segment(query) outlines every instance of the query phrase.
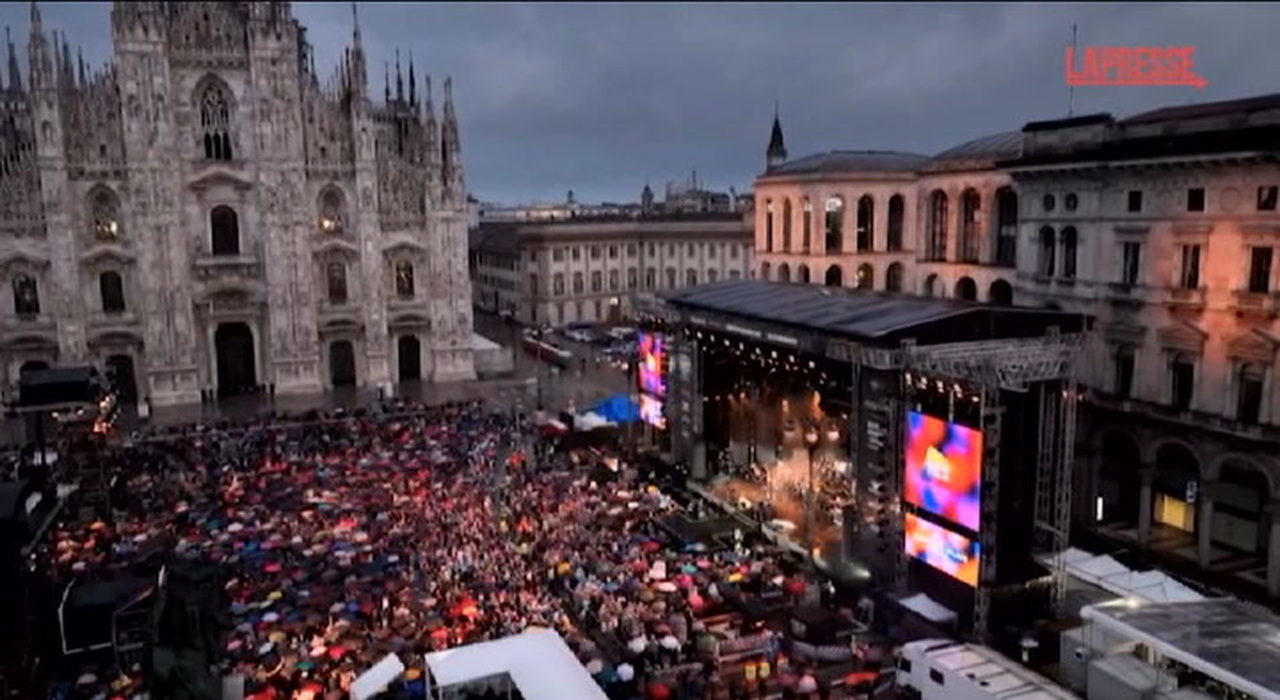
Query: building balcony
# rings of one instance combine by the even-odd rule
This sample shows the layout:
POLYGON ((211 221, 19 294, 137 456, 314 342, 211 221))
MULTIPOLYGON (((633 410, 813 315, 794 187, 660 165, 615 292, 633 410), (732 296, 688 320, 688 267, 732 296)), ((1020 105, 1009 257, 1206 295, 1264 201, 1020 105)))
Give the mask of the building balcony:
POLYGON ((1122 398, 1111 394, 1095 391, 1090 393, 1089 404, 1097 409, 1184 427, 1188 430, 1205 430, 1235 437, 1259 440, 1280 440, 1280 426, 1244 422, 1218 414, 1191 409, 1183 410, 1164 404, 1132 398, 1122 398))
POLYGON ((1171 288, 1166 290, 1165 299, 1165 304, 1172 310, 1199 311, 1205 309, 1206 293, 1205 288, 1171 288))
POLYGON ((194 271, 196 280, 201 282, 232 279, 258 280, 263 276, 263 258, 260 244, 256 245, 235 255, 215 255, 202 251, 194 260, 194 271))
POLYGON ((336 322, 340 322, 348 324, 359 324, 361 320, 361 308, 356 299, 349 299, 339 302, 323 299, 318 303, 317 312, 317 319, 321 325, 331 325, 336 322))
POLYGON ((141 319, 137 314, 130 311, 112 312, 97 311, 91 314, 88 319, 88 327, 95 329, 128 328, 138 325, 141 319))
POLYGON ((1280 294, 1273 292, 1255 292, 1247 290, 1240 290, 1235 293, 1233 304, 1234 311, 1241 315, 1254 315, 1268 317, 1273 317, 1277 315, 1277 311, 1280 307, 1280 294))
POLYGON ((10 314, 0 315, 0 329, 8 333, 22 334, 29 333, 49 333, 56 332, 57 326, 56 320, 52 315, 41 313, 36 314, 10 314))
POLYGON ((1146 288, 1140 285, 1132 284, 1121 282, 1114 282, 1107 285, 1107 296, 1110 302, 1117 305, 1143 305, 1146 301, 1146 288))

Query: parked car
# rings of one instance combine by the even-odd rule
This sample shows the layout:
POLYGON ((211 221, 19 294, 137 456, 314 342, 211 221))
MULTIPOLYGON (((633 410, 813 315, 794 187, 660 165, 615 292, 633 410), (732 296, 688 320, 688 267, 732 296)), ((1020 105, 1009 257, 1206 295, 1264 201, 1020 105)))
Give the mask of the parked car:
POLYGON ((580 328, 572 328, 565 331, 564 336, 568 339, 576 342, 585 343, 591 343, 595 341, 596 337, 592 331, 580 328))

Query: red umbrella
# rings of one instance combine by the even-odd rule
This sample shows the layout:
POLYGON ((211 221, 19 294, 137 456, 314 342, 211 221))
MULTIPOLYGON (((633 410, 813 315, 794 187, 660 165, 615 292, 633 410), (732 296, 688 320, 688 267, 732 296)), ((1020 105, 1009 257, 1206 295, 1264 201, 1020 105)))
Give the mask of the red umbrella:
POLYGON ((648 687, 648 698, 651 700, 670 700, 671 696, 671 691, 666 685, 659 683, 654 683, 648 687))

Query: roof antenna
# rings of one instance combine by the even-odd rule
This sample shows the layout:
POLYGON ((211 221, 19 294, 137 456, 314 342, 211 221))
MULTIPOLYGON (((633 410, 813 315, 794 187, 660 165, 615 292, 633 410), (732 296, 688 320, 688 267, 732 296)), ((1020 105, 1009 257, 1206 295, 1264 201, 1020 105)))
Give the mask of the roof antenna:
MULTIPOLYGON (((1069 95, 1068 118, 1072 118, 1074 114, 1074 106, 1075 88, 1074 84, 1068 83, 1069 95)), ((1073 22, 1072 29, 1072 51, 1071 53, 1073 62, 1078 53, 1077 36, 1077 25, 1073 22)), ((1069 71, 1074 68, 1073 66, 1066 66, 1069 71)))

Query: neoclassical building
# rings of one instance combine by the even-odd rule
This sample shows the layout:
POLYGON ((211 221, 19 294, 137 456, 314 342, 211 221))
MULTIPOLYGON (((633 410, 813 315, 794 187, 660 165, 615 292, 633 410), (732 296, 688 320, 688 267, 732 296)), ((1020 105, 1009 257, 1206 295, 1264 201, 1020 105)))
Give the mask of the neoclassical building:
POLYGON ((776 119, 765 172, 757 179, 756 255, 761 276, 988 302, 1057 307, 1089 314, 1097 320, 1096 344, 1084 368, 1089 395, 1080 426, 1075 497, 1077 532, 1143 551, 1171 569, 1274 599, 1280 598, 1280 394, 1273 378, 1280 345, 1280 210, 1280 95, 1157 110, 1120 120, 1107 114, 1028 124, 1022 130, 981 138, 934 156, 841 151, 789 161, 776 119), (795 248, 795 231, 814 231, 823 247, 795 248))
POLYGON ((525 324, 618 323, 633 317, 635 297, 716 281, 749 277, 752 273, 752 213, 747 213, 655 214, 581 218, 554 222, 482 223, 472 238, 473 293, 479 307, 494 312, 509 312, 525 324))
POLYGON ((23 367, 93 363, 113 374, 122 392, 161 405, 197 401, 205 389, 227 395, 269 385, 278 393, 306 393, 341 384, 380 385, 398 380, 474 378, 471 306, 466 261, 467 199, 450 81, 445 80, 439 117, 428 78, 420 84, 411 64, 405 77, 397 61, 378 104, 370 100, 367 61, 356 22, 351 43, 332 78, 321 80, 303 29, 286 2, 116 2, 112 10, 113 60, 94 70, 75 58, 66 37, 45 31, 38 6, 32 4, 27 74, 23 76, 11 43, 0 106, 0 385, 12 386, 23 367))

